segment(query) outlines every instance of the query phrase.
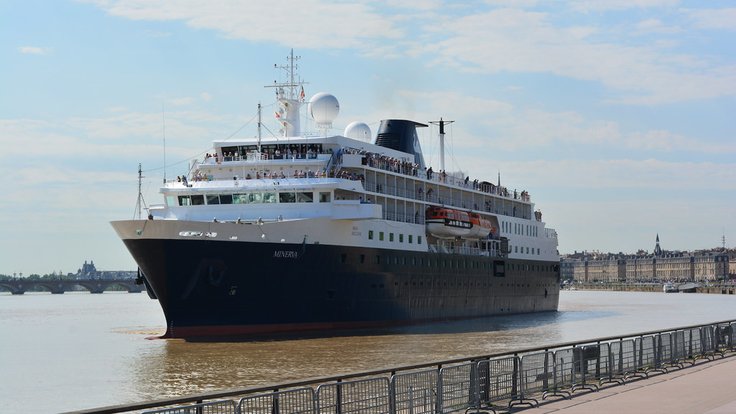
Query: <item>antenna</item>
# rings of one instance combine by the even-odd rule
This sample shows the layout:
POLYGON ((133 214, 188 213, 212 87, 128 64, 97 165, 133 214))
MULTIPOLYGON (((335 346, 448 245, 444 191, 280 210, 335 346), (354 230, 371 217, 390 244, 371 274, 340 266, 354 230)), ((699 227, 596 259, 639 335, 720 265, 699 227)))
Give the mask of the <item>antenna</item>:
POLYGON ((430 124, 439 125, 440 150, 440 170, 443 171, 445 170, 444 144, 445 131, 444 128, 445 124, 450 124, 456 121, 444 121, 441 117, 439 121, 429 121, 430 124))
MULTIPOLYGON (((166 181, 166 149, 165 122, 165 118, 164 103, 162 103, 162 118, 163 140, 163 174, 163 182, 165 185, 166 181)), ((140 189, 139 187, 139 191, 140 193, 140 189)), ((140 212, 139 215, 140 217, 140 212)))
POLYGON ((262 107, 260 101, 258 104, 258 113, 257 111, 258 117, 258 122, 257 127, 258 135, 257 134, 258 141, 258 145, 257 147, 259 154, 261 150, 261 141, 262 133, 261 135, 262 117, 261 119, 262 111, 262 107))
POLYGON ((301 134, 300 125, 299 110, 304 100, 303 86, 305 83, 298 76, 296 72, 299 68, 297 61, 302 58, 299 56, 295 56, 292 48, 289 57, 288 55, 286 65, 281 65, 274 64, 274 69, 280 69, 286 73, 287 81, 279 83, 275 80, 273 84, 264 86, 268 88, 275 88, 277 100, 279 104, 279 109, 275 115, 282 127, 283 137, 298 136, 301 134))
MULTIPOLYGON (((138 194, 136 206, 137 218, 141 220, 142 214, 142 208, 145 206, 146 210, 145 201, 142 192, 142 178, 145 178, 142 174, 142 168, 141 163, 139 163, 138 170, 138 194)), ((134 214, 134 218, 136 218, 135 213, 134 214)))

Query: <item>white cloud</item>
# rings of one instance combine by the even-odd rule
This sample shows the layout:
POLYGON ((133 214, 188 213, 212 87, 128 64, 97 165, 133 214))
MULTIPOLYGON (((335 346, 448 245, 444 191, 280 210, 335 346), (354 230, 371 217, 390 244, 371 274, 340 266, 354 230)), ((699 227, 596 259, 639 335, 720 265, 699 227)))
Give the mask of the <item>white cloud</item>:
POLYGON ((50 51, 50 49, 41 47, 33 46, 20 46, 22 47, 18 47, 18 51, 23 54, 44 55, 48 54, 50 51))
POLYGON ((651 18, 640 21, 636 24, 636 31, 641 34, 649 34, 653 33, 660 34, 672 34, 681 33, 682 31, 681 27, 666 25, 660 20, 655 18, 651 18))
POLYGON ((653 104, 736 95, 736 72, 712 64, 706 59, 690 56, 668 54, 651 46, 628 46, 588 39, 590 31, 584 28, 554 27, 548 14, 512 9, 501 9, 457 18, 440 25, 426 28, 436 34, 437 41, 420 46, 424 53, 434 56, 434 63, 460 70, 491 74, 504 72, 521 73, 546 73, 580 80, 600 82, 611 90, 608 101, 634 104, 653 104))
POLYGON ((598 12, 622 10, 633 9, 663 8, 676 6, 681 0, 568 0, 569 7, 574 10, 584 12, 598 12))
POLYGON ((719 30, 732 31, 736 31, 736 8, 724 8, 720 9, 703 9, 697 10, 687 9, 683 9, 683 12, 687 14, 693 21, 696 27, 704 29, 719 30))
POLYGON ((137 20, 156 20, 160 21, 181 20, 192 28, 215 30, 230 38, 245 39, 256 42, 273 42, 295 48, 367 48, 371 39, 397 39, 403 33, 392 24, 389 17, 378 14, 370 5, 359 2, 345 3, 336 3, 317 0, 304 0, 297 3, 282 2, 277 5, 269 1, 234 2, 222 0, 163 1, 123 0, 109 0, 92 2, 112 15, 137 20))
POLYGON ((179 98, 173 98, 167 99, 168 103, 174 106, 185 106, 190 105, 196 101, 193 97, 181 97, 179 98))

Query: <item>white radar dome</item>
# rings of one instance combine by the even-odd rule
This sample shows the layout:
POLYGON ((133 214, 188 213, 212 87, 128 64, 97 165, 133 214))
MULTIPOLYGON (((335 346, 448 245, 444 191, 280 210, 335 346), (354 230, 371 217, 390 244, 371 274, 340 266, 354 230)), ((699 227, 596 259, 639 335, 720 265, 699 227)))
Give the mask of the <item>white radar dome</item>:
POLYGON ((352 122, 345 128, 344 135, 346 137, 367 142, 371 142, 372 137, 370 127, 366 123, 360 122, 352 122))
POLYGON ((314 95, 309 102, 309 112, 311 116, 320 127, 331 127, 339 112, 339 103, 336 97, 328 93, 321 92, 314 95))

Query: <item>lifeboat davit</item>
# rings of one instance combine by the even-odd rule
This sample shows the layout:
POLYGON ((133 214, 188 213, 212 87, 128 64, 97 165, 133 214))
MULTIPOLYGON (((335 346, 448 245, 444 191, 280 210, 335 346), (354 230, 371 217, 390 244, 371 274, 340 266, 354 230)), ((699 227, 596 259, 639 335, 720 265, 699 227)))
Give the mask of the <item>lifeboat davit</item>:
POLYGON ((429 207, 426 212, 425 220, 427 231, 432 235, 439 238, 453 238, 478 239, 487 237, 490 233, 492 228, 490 221, 483 218, 478 214, 442 207, 429 207))

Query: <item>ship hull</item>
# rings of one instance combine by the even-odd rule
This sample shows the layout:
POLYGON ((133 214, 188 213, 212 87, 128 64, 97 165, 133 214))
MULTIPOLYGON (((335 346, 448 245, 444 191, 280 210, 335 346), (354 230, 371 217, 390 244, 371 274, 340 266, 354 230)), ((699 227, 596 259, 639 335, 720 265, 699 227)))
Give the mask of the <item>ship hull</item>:
POLYGON ((130 238, 123 240, 160 303, 167 322, 166 337, 290 334, 304 332, 380 327, 495 315, 557 310, 559 298, 559 263, 423 252, 303 243, 298 244, 155 238, 130 238))

